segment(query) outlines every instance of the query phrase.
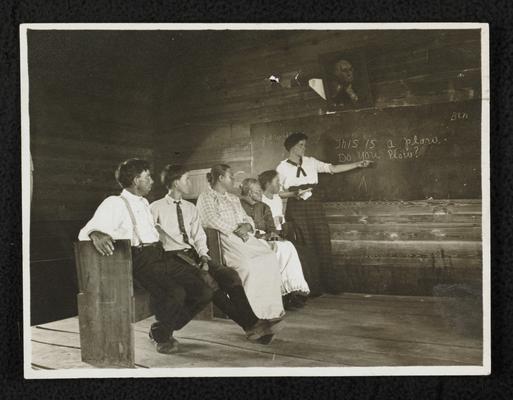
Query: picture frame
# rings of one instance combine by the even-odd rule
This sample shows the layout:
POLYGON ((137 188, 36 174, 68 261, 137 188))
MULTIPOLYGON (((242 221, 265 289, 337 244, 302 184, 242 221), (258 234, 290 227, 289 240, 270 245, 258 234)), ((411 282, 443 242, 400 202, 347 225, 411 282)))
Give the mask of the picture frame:
POLYGON ((354 49, 330 53, 319 56, 319 61, 322 67, 323 75, 323 84, 327 102, 327 111, 338 111, 360 109, 372 107, 374 103, 369 81, 367 65, 366 54, 363 49, 354 49))

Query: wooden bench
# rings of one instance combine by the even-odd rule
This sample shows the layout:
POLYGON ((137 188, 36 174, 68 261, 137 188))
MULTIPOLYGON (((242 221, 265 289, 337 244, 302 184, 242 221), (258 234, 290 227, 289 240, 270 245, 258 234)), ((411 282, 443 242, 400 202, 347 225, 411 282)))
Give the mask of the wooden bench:
MULTIPOLYGON (((77 297, 82 361, 86 362, 97 367, 112 368, 135 368, 134 339, 134 323, 151 316, 149 293, 133 281, 132 267, 131 248, 129 240, 116 240, 114 254, 108 257, 101 256, 90 241, 81 241, 74 244, 75 257, 79 290, 77 297)), ((218 262, 222 262, 222 252, 217 231, 207 229, 207 235, 211 257, 218 262)), ((220 318, 224 316, 210 303, 195 319, 212 320, 215 316, 220 318)))

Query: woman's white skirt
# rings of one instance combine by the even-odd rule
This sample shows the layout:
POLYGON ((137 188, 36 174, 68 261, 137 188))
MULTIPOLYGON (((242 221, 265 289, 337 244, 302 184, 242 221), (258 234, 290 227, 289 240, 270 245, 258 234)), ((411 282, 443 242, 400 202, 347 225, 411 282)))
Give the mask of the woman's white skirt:
POLYGON ((221 234, 221 243, 223 250, 224 260, 226 265, 236 270, 243 284, 244 289, 254 313, 259 319, 273 319, 283 317, 284 311, 282 299, 280 267, 277 256, 265 241, 257 239, 251 235, 247 242, 243 242, 239 237, 234 234, 227 235, 221 234))
POLYGON ((274 242, 270 242, 275 244, 274 248, 277 256, 280 267, 281 279, 282 282, 281 287, 281 294, 284 295, 294 292, 307 295, 311 292, 304 276, 300 260, 296 249, 292 242, 288 241, 276 241, 274 242))

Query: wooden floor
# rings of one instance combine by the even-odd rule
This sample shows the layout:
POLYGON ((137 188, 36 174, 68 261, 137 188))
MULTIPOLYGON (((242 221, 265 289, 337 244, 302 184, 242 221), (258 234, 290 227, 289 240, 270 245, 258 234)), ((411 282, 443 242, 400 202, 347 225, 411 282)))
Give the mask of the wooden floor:
MULTIPOLYGON (((482 343, 478 334, 470 335, 461 325, 449 322, 444 310, 450 299, 427 297, 410 297, 345 294, 336 296, 327 295, 311 300, 305 309, 287 313, 283 328, 272 344, 266 346, 247 342, 241 329, 229 320, 193 321, 175 335, 181 344, 181 351, 173 355, 163 355, 156 352, 148 337, 148 330, 153 318, 136 323, 136 362, 138 368, 165 367, 313 367, 336 366, 415 366, 438 365, 482 365, 482 343)), ((91 368, 81 361, 77 317, 32 327, 32 367, 37 369, 91 368)))

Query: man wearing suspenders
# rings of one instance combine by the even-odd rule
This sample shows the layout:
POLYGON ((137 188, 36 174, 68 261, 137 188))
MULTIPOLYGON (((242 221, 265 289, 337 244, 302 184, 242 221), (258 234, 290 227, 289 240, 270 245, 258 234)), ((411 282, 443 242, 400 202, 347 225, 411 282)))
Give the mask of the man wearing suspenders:
POLYGON ((120 195, 107 197, 100 205, 92 218, 79 233, 79 240, 91 240, 98 252, 104 256, 113 255, 115 240, 131 239, 132 249, 133 278, 150 293, 152 311, 155 313, 156 322, 152 324, 149 334, 151 339, 155 342, 157 351, 161 353, 170 354, 178 351, 178 342, 173 337, 173 332, 182 328, 211 301, 212 291, 202 279, 190 269, 179 263, 163 257, 164 252, 159 240, 159 234, 155 227, 146 196, 150 191, 153 183, 147 162, 139 159, 130 159, 121 163, 116 172, 116 179, 123 189, 120 195))

